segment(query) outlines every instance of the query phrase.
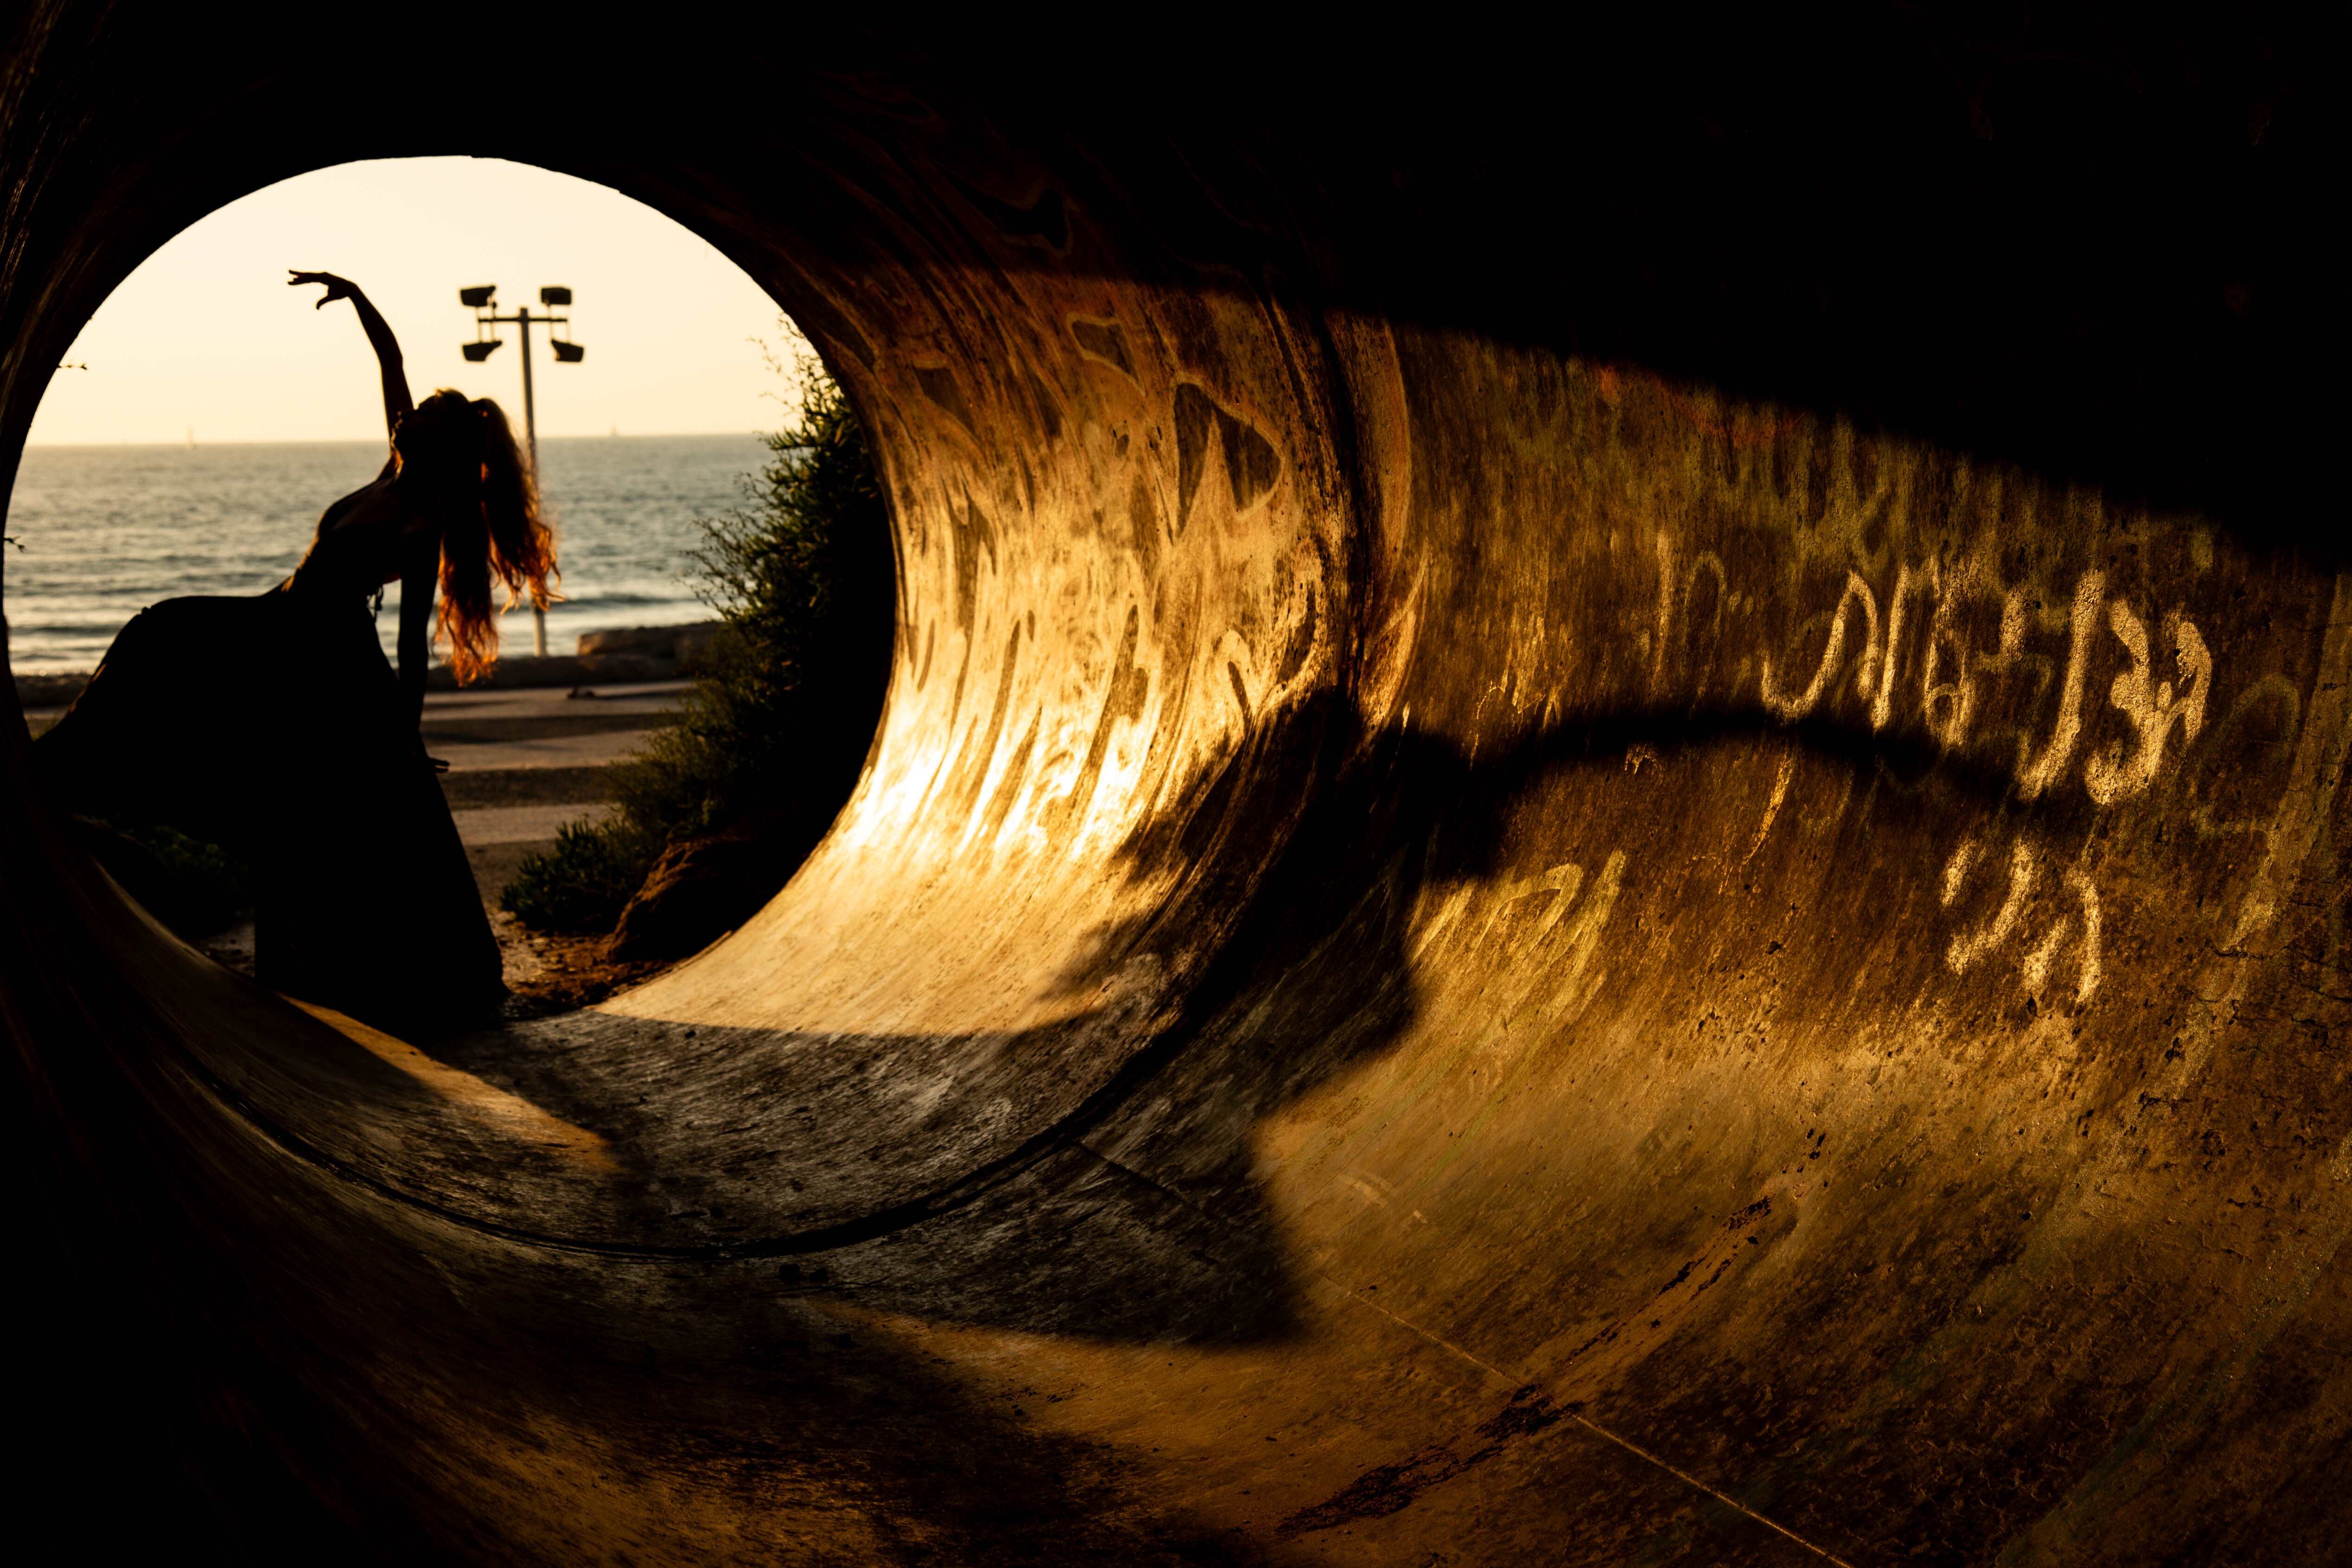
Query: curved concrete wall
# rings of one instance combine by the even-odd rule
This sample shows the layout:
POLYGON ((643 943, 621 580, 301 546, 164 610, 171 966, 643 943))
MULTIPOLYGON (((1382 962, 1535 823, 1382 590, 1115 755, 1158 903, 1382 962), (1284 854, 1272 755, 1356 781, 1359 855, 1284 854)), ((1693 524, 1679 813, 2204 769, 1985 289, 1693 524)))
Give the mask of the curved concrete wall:
MULTIPOLYGON (((865 780, 826 843, 753 924, 676 972, 591 1012, 425 1050, 303 1013, 173 944, 61 845, 6 727, 4 975, 16 1148, 48 1358, 30 1379, 53 1487, 97 1485, 269 1552, 373 1551, 393 1560, 1600 1562, 2322 1560, 2341 1523, 2352 1185, 2343 769, 2352 740, 2352 578, 2293 504, 2315 483, 2285 445, 2325 318, 2295 318, 2294 114, 2252 270, 2173 294, 2170 252, 2119 272, 1905 253, 1919 298, 1858 273, 1811 211, 1746 231, 1747 269, 1679 298, 1695 202, 1732 200, 1767 153, 1813 152, 1815 101, 1761 111, 1730 64, 1654 99, 1622 82, 1551 120, 1524 63, 1493 94, 1438 89, 1428 122, 1384 123, 1399 64, 1352 57, 1281 111, 1252 99, 1255 69, 1203 48, 1040 107, 1053 68, 973 39, 834 77, 756 59, 630 77, 586 48, 560 92, 396 126, 355 105, 447 78, 411 40, 360 56, 58 5, 11 57, 0 306, 11 457, 58 353, 103 292, 179 225, 267 180, 348 157, 457 150, 525 158, 615 184, 698 227, 777 294, 852 390, 887 466, 901 584, 892 690, 865 780), (1955 329, 2040 277, 2063 298, 1985 335, 1955 329), (1732 167, 1679 160, 1727 113, 1732 167), (1543 211, 1564 190, 1592 197, 1592 228, 1543 211)), ((1993 229, 2068 210, 2035 161, 1977 169, 1983 103, 1932 72, 1954 40, 1890 38, 1874 57, 1861 172, 1905 164, 1919 190, 1853 206, 1930 232, 1961 187, 1993 229)), ((2237 101, 2205 86, 2157 105, 2195 131, 2237 101)), ((2116 166, 2166 183, 2150 131, 2116 166)))

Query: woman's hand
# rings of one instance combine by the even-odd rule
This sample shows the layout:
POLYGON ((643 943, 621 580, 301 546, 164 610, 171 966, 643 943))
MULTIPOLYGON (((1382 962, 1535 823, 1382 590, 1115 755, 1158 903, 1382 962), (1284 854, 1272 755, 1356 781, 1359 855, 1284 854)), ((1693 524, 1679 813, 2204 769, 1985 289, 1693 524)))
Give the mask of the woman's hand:
POLYGON ((349 299, 354 306, 355 314, 380 361, 388 436, 395 435, 400 419, 414 407, 405 380, 400 349, 390 327, 357 286, 332 272, 289 270, 289 287, 315 284, 326 289, 314 308, 340 299, 349 299))
POLYGON ((339 276, 325 272, 307 272, 289 269, 289 287, 298 287, 307 284, 323 285, 327 291, 316 303, 313 308, 322 308, 326 303, 354 297, 358 292, 355 286, 339 276))

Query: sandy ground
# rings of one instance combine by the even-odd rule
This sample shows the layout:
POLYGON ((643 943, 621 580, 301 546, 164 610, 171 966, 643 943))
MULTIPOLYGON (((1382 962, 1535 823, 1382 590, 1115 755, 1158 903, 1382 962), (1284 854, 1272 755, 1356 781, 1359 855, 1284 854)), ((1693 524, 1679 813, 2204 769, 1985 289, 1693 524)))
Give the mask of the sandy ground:
MULTIPOLYGON (((499 895, 528 856, 551 847, 562 823, 604 816, 611 810, 610 768, 635 748, 687 688, 684 682, 593 688, 428 693, 421 731, 429 754, 450 763, 442 782, 500 947, 516 1013, 520 1017, 592 1003, 660 966, 614 966, 604 958, 605 940, 534 934, 498 907, 499 895)), ((220 961, 250 971, 253 932, 249 924, 203 944, 220 961)), ((36 736, 53 723, 60 709, 28 710, 27 726, 36 736)))

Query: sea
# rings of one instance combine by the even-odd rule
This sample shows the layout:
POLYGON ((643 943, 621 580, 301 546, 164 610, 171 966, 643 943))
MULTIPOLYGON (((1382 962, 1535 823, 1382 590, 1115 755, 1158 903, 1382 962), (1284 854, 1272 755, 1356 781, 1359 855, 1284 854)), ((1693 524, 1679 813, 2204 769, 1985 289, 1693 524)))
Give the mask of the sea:
MULTIPOLYGON (((260 593, 286 579, 299 560, 328 503, 373 479, 386 455, 381 442, 175 445, 28 446, 8 505, 0 563, 10 664, 18 674, 91 670, 123 623, 144 606, 176 595, 260 593)), ((569 654, 586 632, 708 620, 713 612, 696 596, 698 521, 743 505, 746 483, 770 455, 757 435, 551 437, 539 443, 542 494, 558 530, 562 600, 547 613, 548 652, 569 654)), ((504 652, 528 654, 533 643, 528 607, 506 614, 500 624, 504 652)), ((388 655, 394 645, 400 591, 396 582, 386 590, 378 627, 388 655)))

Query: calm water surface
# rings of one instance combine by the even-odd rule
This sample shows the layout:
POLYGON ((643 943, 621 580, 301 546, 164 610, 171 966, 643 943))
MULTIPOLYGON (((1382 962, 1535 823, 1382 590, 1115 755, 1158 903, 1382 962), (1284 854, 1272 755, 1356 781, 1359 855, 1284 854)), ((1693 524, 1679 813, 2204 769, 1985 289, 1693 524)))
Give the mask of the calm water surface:
MULTIPOLYGON (((5 551, 5 600, 10 662, 19 674, 92 668, 121 624, 145 605, 177 595, 258 593, 284 580, 299 559, 325 506, 375 476, 386 454, 383 443, 28 447, 11 498, 5 529, 23 548, 5 551)), ((742 501, 740 484, 768 455, 755 435, 551 438, 540 444, 545 495, 558 527, 564 601, 549 612, 549 652, 571 653, 583 632, 705 619, 711 613, 693 596, 691 551, 702 538, 695 519, 725 511, 742 501)), ((530 617, 520 609, 501 622, 507 651, 530 652, 530 617)), ((389 653, 397 626, 398 584, 388 588, 378 628, 389 653)))

